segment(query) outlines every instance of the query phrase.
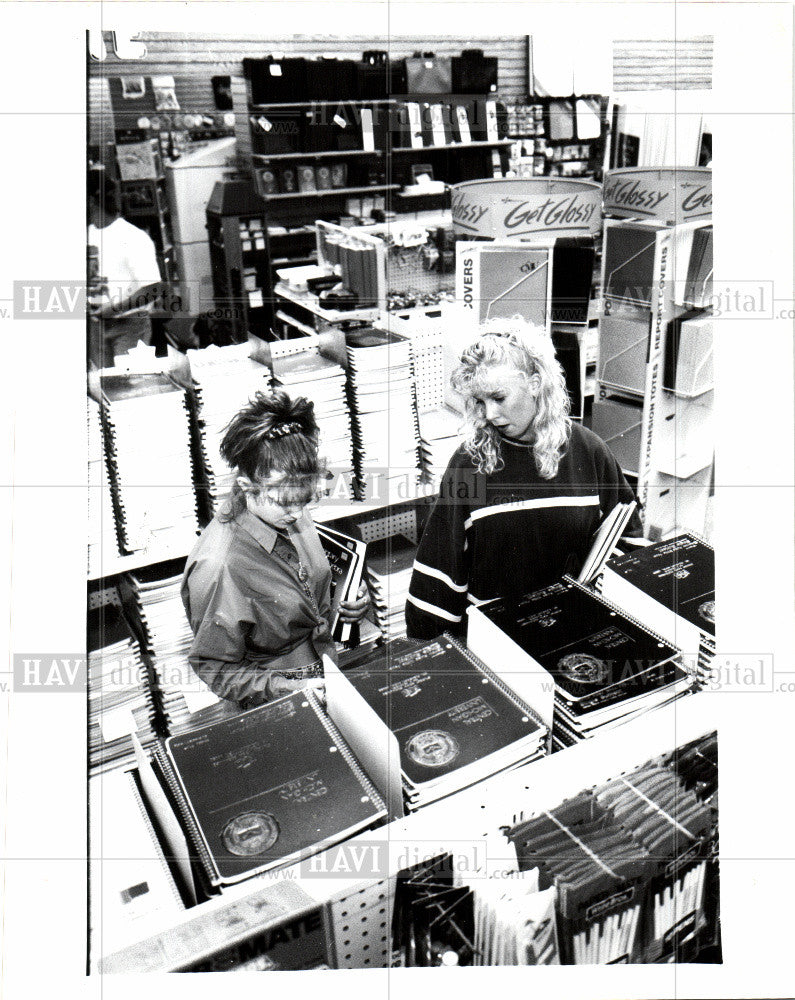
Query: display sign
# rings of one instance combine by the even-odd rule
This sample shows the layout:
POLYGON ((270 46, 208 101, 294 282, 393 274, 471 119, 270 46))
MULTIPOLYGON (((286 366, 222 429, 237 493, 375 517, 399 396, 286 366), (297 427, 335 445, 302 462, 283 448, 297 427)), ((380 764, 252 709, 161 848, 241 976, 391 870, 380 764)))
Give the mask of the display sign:
POLYGON ((466 328, 464 346, 482 322, 489 319, 522 316, 528 323, 549 330, 551 285, 550 249, 503 242, 475 242, 459 241, 456 246, 456 300, 460 305, 460 327, 462 331, 466 328))
POLYGON ((455 231, 465 235, 503 240, 507 238, 530 241, 547 237, 596 235, 601 230, 601 185, 591 181, 540 177, 470 181, 452 186, 452 214, 455 231))
POLYGON ((605 175, 604 190, 604 214, 616 217, 652 219, 669 224, 674 224, 712 217, 711 169, 706 167, 693 168, 623 168, 610 171, 605 175))

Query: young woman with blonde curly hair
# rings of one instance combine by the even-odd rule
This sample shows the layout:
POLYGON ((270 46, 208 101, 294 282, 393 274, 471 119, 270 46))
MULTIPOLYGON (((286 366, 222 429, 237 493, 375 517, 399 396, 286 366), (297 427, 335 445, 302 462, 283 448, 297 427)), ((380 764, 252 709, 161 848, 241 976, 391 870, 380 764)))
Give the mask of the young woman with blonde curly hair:
MULTIPOLYGON (((453 455, 440 484, 440 494, 425 529, 416 558, 406 609, 407 633, 413 638, 430 638, 446 630, 463 634, 468 604, 531 591, 569 572, 578 572, 601 520, 618 504, 635 498, 615 458, 601 439, 569 417, 570 404, 563 375, 549 335, 519 318, 490 320, 481 327, 479 338, 463 352, 451 383, 465 403, 465 440, 453 455)), ((636 513, 626 534, 639 537, 642 528, 636 513)))

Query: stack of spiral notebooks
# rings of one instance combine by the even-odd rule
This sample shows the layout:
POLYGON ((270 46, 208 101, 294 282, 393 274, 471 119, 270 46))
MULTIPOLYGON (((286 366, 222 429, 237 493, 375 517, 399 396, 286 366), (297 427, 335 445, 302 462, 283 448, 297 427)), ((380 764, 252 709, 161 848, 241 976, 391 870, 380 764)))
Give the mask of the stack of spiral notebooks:
POLYGON ((172 547, 183 551, 191 547, 199 530, 196 496, 194 489, 190 423, 186 390, 168 376, 156 374, 103 375, 101 382, 103 423, 110 478, 117 513, 121 546, 125 553, 172 547))
POLYGON ((710 663, 715 653, 715 555, 711 546, 692 532, 684 532, 671 539, 662 541, 608 561, 601 583, 601 593, 607 598, 650 625, 655 630, 687 653, 696 657, 696 670, 699 680, 708 680, 710 663))
POLYGON ((567 576, 558 582, 517 599, 500 599, 470 610, 469 646, 484 659, 492 656, 508 658, 516 671, 545 675, 554 683, 554 707, 553 748, 560 749, 627 722, 641 714, 665 705, 690 690, 694 682, 681 664, 678 648, 567 576))
POLYGON ((156 748, 155 757, 204 874, 211 885, 228 885, 268 870, 297 862, 384 820, 387 811, 380 796, 311 692, 303 691, 187 733, 172 736, 156 748))
POLYGON ((135 608, 152 666, 153 690, 165 719, 166 733, 170 735, 214 721, 228 713, 229 703, 218 698, 193 670, 188 661, 193 636, 180 595, 184 559, 179 559, 138 569, 129 576, 131 591, 131 605, 135 608))
POLYGON ((532 761, 544 754, 547 729, 532 709, 482 662, 451 637, 445 635, 422 644, 400 639, 390 644, 386 653, 379 650, 367 661, 344 675, 397 739, 400 756, 400 770, 406 808, 411 812, 504 770, 532 761))

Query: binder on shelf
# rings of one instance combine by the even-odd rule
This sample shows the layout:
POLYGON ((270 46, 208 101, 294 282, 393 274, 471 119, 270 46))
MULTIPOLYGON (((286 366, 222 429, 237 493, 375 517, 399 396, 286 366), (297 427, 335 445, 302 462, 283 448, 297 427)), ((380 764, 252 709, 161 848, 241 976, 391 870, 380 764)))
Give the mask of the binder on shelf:
POLYGON ((709 489, 712 478, 712 463, 687 477, 670 475, 658 470, 651 473, 645 504, 646 531, 649 538, 656 540, 684 527, 699 529, 705 524, 709 497, 709 489))
POLYGON ((713 400, 714 392, 710 391, 694 398, 680 398, 669 392, 664 391, 659 394, 655 417, 652 458, 654 468, 661 472, 682 479, 688 478, 711 464, 714 453, 713 420, 713 400))
POLYGON ((634 476, 638 475, 640 464, 641 440, 643 409, 639 400, 637 403, 605 397, 594 402, 592 414, 592 430, 607 444, 624 472, 634 476))
POLYGON ((382 820, 386 814, 384 803, 331 720, 324 713, 311 691, 302 691, 194 731, 169 738, 155 750, 158 761, 206 877, 212 885, 229 885, 258 873, 297 862, 382 820))
POLYGON ((599 349, 597 375, 599 382, 621 392, 636 394, 642 397, 645 391, 651 324, 651 312, 647 309, 622 304, 620 308, 612 307, 609 313, 602 315, 599 322, 599 349))
POLYGON ((424 145, 423 138, 423 131, 422 110, 420 104, 416 102, 407 102, 405 106, 407 110, 408 118, 409 144, 412 149, 422 149, 424 145))
POLYGON ((604 297, 650 309, 653 293, 653 281, 657 234, 662 226, 639 223, 606 225, 604 233, 603 251, 604 269, 604 297))
POLYGON ((453 137, 455 141, 462 143, 471 143, 472 137, 467 111, 466 105, 456 105, 453 120, 453 137))
POLYGON ((714 381, 713 368, 713 331, 712 316, 692 311, 671 321, 666 328, 664 355, 663 388, 685 398, 696 397, 713 388, 714 381))

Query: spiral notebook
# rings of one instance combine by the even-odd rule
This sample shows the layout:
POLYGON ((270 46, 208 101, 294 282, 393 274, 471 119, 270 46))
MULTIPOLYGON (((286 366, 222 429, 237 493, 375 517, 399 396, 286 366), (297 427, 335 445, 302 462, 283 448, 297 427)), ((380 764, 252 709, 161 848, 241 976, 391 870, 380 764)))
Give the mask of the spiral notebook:
POLYGON ((198 857, 211 885, 231 884, 261 872, 295 862, 343 840, 378 822, 387 815, 384 803, 337 730, 310 692, 297 693, 194 731, 170 737, 155 753, 198 857))
POLYGON ((382 652, 344 675, 395 736, 399 745, 401 778, 408 809, 418 808, 507 768, 527 762, 542 754, 547 729, 529 706, 487 666, 450 636, 417 644, 404 639, 391 643, 386 654, 382 652))
POLYGON ((688 652, 697 651, 704 635, 715 639, 715 558, 713 549, 693 532, 683 532, 674 538, 659 542, 618 558, 611 559, 607 564, 602 584, 603 595, 651 624, 653 628, 688 652))
POLYGON ((517 599, 499 599, 470 610, 468 644, 484 658, 495 656, 509 659, 517 672, 535 675, 541 688, 545 677, 554 682, 554 730, 564 729, 567 741, 585 738, 607 724, 626 721, 640 713, 658 707, 690 689, 691 679, 679 661, 679 649, 603 598, 566 576, 559 581, 517 599))

